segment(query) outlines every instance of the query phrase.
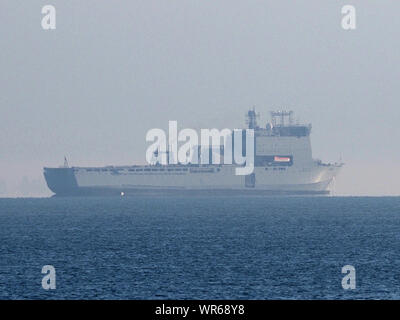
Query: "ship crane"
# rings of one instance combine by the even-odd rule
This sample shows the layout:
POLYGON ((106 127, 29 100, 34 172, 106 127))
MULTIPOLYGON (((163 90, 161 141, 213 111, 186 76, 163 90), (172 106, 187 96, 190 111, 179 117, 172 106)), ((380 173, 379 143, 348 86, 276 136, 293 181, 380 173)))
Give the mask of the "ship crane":
POLYGON ((66 156, 64 156, 64 163, 63 167, 66 168, 68 168, 69 167, 68 162, 66 156))

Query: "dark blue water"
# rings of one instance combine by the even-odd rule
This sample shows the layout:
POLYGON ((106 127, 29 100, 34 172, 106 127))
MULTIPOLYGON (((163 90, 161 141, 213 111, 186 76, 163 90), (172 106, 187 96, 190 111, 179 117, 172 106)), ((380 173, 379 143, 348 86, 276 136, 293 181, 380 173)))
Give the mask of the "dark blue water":
POLYGON ((0 199, 0 299, 60 299, 270 299, 383 299, 400 299, 400 198, 281 197, 159 198, 121 198, 0 199), (341 285, 342 277, 341 268, 348 263, 356 268, 356 290, 344 290, 341 285), (43 265, 53 265, 56 269, 56 290, 45 291, 41 286, 43 265))

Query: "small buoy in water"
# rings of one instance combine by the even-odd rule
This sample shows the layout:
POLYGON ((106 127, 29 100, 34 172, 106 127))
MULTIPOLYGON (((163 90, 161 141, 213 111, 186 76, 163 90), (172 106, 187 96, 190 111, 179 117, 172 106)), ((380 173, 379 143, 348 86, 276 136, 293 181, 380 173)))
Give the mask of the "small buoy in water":
POLYGON ((124 192, 121 192, 121 196, 124 196, 124 192))

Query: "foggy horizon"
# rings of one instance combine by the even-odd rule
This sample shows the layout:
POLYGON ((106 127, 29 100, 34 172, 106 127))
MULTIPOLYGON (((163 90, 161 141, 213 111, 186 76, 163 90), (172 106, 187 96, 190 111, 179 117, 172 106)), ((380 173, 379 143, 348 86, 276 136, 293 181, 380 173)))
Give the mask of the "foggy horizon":
POLYGON ((0 34, 2 41, 0 56, 0 83, 2 90, 0 101, 2 135, 0 139, 0 197, 46 197, 52 195, 43 177, 43 167, 59 167, 66 156, 70 166, 126 165, 145 162, 145 152, 150 143, 146 142, 146 132, 153 128, 168 128, 168 120, 176 120, 181 128, 244 128, 245 112, 254 105, 261 116, 260 127, 269 121, 269 111, 285 109, 294 111, 296 120, 312 124, 311 138, 313 157, 329 163, 342 161, 346 164, 336 179, 334 196, 400 196, 400 151, 396 144, 400 138, 399 120, 400 116, 398 83, 400 63, 400 43, 398 39, 400 3, 392 1, 351 1, 357 10, 357 30, 342 30, 341 25, 341 8, 347 1, 323 3, 315 0, 291 1, 186 1, 93 1, 41 1, 19 2, 7 0, 2 2, 0 13, 0 34), (50 3, 57 8, 57 29, 44 31, 41 27, 41 7, 50 3))

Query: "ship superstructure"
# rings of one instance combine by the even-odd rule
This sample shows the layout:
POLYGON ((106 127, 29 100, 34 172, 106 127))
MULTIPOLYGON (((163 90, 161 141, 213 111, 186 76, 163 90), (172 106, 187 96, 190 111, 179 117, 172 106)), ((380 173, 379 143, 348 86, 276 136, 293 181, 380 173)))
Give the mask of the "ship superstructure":
POLYGON ((329 188, 343 164, 339 163, 329 164, 313 159, 310 139, 311 125, 294 124, 292 111, 277 111, 271 112, 271 122, 267 123, 265 127, 258 127, 257 114, 254 108, 247 113, 247 125, 249 129, 253 129, 255 138, 254 149, 254 170, 250 175, 235 175, 236 164, 188 164, 160 165, 159 163, 152 165, 112 166, 100 167, 68 167, 66 160, 63 167, 57 168, 44 168, 44 174, 48 187, 57 195, 63 196, 84 195, 128 195, 133 194, 192 195, 211 194, 209 195, 252 194, 329 194, 329 188))

